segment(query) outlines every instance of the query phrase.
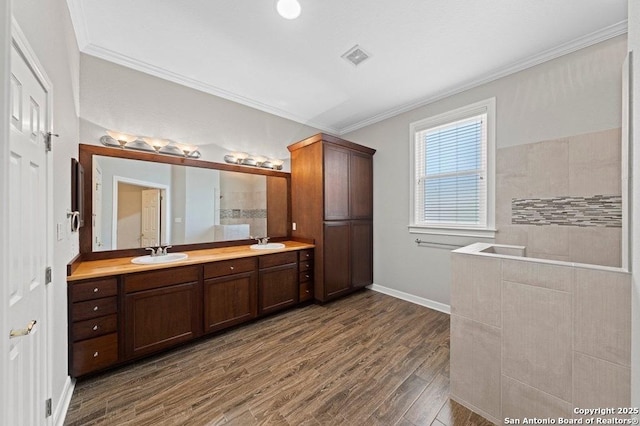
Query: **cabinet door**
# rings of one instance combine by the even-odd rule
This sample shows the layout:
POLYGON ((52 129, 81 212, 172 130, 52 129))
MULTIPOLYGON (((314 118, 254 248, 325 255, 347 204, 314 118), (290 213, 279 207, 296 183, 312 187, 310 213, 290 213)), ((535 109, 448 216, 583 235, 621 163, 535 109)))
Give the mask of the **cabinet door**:
POLYGON ((325 222, 324 227, 324 267, 323 294, 325 299, 330 298, 349 291, 351 286, 350 273, 350 227, 349 222, 325 222))
POLYGON ((373 280, 373 225, 371 221, 353 221, 351 224, 351 277, 353 288, 360 288, 372 284, 373 280))
POLYGON ((349 186, 350 202, 350 219, 373 219, 373 159, 371 155, 364 154, 356 152, 352 152, 350 156, 349 186))
POLYGON ((257 316, 257 281, 255 272, 231 275, 223 278, 209 279, 204 281, 204 322, 205 332, 211 332, 250 320, 257 316))
POLYGON ((298 304, 299 294, 297 263, 286 265, 265 269, 261 269, 259 273, 259 313, 264 314, 277 311, 298 304))
POLYGON ((324 147, 324 220, 342 220, 349 219, 349 172, 350 154, 347 150, 335 148, 327 144, 324 147))
POLYGON ((128 359, 158 351, 192 339, 200 334, 200 321, 197 302, 198 286, 197 281, 130 293, 125 296, 125 352, 128 359))

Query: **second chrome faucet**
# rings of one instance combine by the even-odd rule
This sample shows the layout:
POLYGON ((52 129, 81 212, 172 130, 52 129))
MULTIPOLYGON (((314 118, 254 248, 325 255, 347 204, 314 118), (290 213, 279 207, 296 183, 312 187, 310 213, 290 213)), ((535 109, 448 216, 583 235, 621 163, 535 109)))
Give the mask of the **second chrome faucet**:
POLYGON ((167 255, 167 249, 171 248, 172 246, 173 245, 169 245, 165 246, 159 246, 155 248, 153 247, 148 247, 144 249, 148 250, 152 251, 151 252, 150 256, 153 257, 167 255))

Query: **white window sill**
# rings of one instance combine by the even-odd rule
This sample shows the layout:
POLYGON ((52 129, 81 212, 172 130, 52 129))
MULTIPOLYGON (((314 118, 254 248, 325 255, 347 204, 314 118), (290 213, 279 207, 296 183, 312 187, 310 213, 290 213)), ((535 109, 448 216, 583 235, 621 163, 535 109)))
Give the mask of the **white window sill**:
POLYGON ((414 225, 408 225, 409 231, 412 234, 418 234, 438 236, 444 236, 470 238, 494 239, 497 230, 492 228, 450 227, 439 227, 414 225))

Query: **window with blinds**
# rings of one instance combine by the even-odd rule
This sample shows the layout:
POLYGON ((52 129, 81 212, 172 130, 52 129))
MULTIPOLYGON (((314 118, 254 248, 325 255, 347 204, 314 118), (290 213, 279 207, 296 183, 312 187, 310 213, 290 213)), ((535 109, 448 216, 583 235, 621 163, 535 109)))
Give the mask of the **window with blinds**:
POLYGON ((487 229, 493 227, 493 210, 490 206, 493 195, 489 153, 493 151, 492 124, 495 101, 490 100, 411 124, 412 144, 412 222, 410 226, 456 229, 487 229))
POLYGON ((486 113, 474 117, 416 132, 415 137, 416 207, 415 216, 418 222, 426 224, 445 225, 466 225, 480 227, 486 227, 486 133, 486 113))

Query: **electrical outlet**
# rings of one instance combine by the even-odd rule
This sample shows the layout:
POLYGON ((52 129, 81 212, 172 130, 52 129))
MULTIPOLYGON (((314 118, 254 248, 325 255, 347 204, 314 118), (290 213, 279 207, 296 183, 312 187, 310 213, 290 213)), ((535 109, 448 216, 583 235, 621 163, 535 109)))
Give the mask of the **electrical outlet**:
POLYGON ((297 226, 295 222, 293 222, 292 225, 292 230, 295 231, 297 230, 297 226))
POLYGON ((61 223, 57 223, 56 226, 56 231, 57 241, 62 241, 64 237, 64 231, 63 224, 61 223))

